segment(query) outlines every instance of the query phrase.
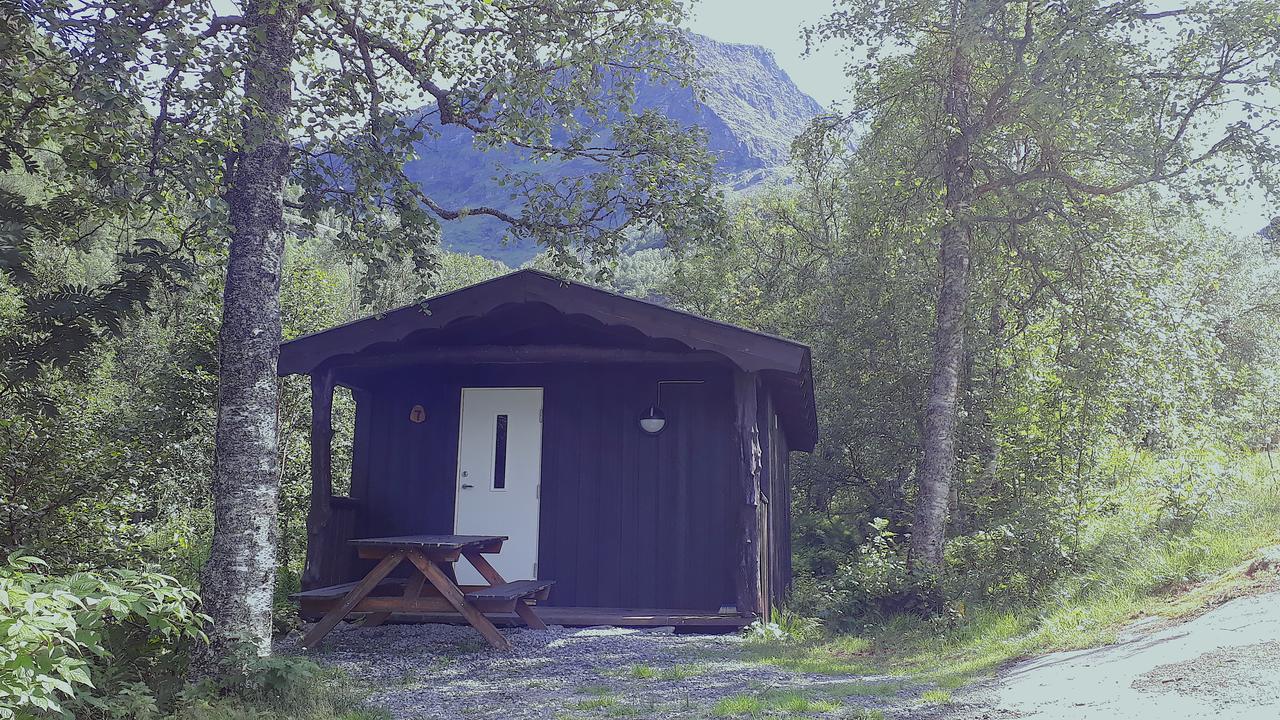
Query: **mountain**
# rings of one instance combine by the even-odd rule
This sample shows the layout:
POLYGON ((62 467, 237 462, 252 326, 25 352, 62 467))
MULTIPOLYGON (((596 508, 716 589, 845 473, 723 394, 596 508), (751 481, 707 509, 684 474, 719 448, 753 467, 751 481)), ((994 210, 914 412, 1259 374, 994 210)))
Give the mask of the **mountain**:
MULTIPOLYGON (((718 157, 718 167, 725 175, 728 188, 736 192, 749 191, 767 181, 787 162, 790 143, 797 131, 824 108, 798 88, 776 62, 770 51, 758 46, 722 43, 697 34, 688 34, 703 102, 698 102, 689 88, 644 82, 637 85, 637 109, 657 109, 684 126, 701 126, 707 130, 709 147, 718 157)), ((448 207, 483 204, 515 210, 508 191, 495 182, 501 166, 537 167, 550 173, 569 174, 573 166, 529 165, 512 152, 492 151, 487 153, 473 147, 469 133, 448 126, 438 137, 425 140, 418 146, 418 158, 406 165, 406 173, 432 197, 448 207)), ((502 244, 503 223, 484 216, 443 223, 443 242, 450 249, 474 253, 516 265, 533 257, 538 249, 531 244, 502 244)))

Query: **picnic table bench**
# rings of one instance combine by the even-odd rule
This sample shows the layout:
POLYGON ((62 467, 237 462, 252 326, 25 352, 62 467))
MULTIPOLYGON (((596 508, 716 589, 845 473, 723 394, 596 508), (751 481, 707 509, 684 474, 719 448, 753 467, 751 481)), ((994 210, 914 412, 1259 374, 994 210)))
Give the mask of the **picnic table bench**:
POLYGON ((384 622, 393 612, 416 613, 457 612, 495 648, 509 650, 509 644, 484 613, 515 613, 527 627, 540 629, 546 627, 530 605, 532 601, 545 600, 554 581, 544 580, 505 581, 483 555, 499 553, 507 536, 438 535, 411 535, 350 540, 361 558, 380 560, 360 581, 309 590, 291 595, 291 599, 326 613, 308 632, 301 643, 307 648, 313 648, 343 619, 353 612, 366 613, 365 625, 374 626, 384 622), (464 557, 489 584, 459 586, 445 568, 464 557), (388 577, 405 560, 416 570, 407 578, 388 577))

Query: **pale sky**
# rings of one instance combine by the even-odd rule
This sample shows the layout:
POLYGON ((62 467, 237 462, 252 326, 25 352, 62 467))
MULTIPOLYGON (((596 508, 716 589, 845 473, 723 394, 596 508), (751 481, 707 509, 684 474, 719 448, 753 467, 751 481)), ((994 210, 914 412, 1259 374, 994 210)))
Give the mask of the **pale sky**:
MULTIPOLYGON (((821 47, 813 55, 805 56, 800 31, 803 26, 813 23, 832 10, 833 0, 700 0, 694 4, 687 28, 719 41, 760 45, 772 50, 778 62, 800 89, 829 109, 846 96, 849 87, 844 72, 844 59, 835 47, 821 47)), ((1251 197, 1231 204, 1228 208, 1206 210, 1206 216, 1229 231, 1252 233, 1264 227, 1272 216, 1280 213, 1280 208, 1258 197, 1251 197)), ((1157 0, 1156 6, 1168 4, 1157 0)))

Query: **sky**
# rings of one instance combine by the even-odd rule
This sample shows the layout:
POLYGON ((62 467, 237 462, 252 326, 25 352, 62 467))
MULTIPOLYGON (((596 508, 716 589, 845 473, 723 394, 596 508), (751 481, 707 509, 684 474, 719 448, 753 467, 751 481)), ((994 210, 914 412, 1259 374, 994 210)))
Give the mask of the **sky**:
MULTIPOLYGON (((800 89, 829 109, 837 109, 836 104, 847 96, 848 85, 844 72, 844 60, 837 47, 822 47, 806 57, 804 43, 800 35, 802 27, 816 22, 833 8, 833 0, 701 0, 693 5, 691 17, 686 24, 689 29, 719 41, 759 45, 772 50, 778 63, 800 89)), ((1280 213, 1280 209, 1255 195, 1218 209, 1207 209, 1205 215, 1216 224, 1235 233, 1252 233, 1265 226, 1271 217, 1280 213)), ((1165 4, 1158 0, 1154 6, 1165 4)))

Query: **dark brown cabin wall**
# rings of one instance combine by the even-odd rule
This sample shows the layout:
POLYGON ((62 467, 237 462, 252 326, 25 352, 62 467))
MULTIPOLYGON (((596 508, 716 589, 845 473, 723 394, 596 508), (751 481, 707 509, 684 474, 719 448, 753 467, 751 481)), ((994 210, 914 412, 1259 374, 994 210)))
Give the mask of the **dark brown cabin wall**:
POLYGON ((783 502, 786 512, 782 514, 782 527, 780 532, 782 540, 781 562, 782 570, 780 588, 780 601, 785 602, 790 595, 793 577, 792 558, 792 517, 791 513, 792 501, 791 466, 791 455, 789 442, 785 433, 779 430, 779 455, 780 459, 783 502))
POLYGON ((762 591, 762 572, 761 561, 764 554, 762 537, 767 535, 762 522, 766 508, 761 500, 762 445, 768 442, 762 438, 758 415, 760 378, 758 374, 737 370, 733 374, 733 415, 732 438, 735 460, 733 471, 735 492, 732 501, 734 508, 734 553, 733 576, 735 592, 735 607, 741 616, 759 616, 766 610, 762 591))
POLYGON ((772 551, 770 560, 772 585, 771 590, 772 602, 776 605, 784 604, 790 589, 791 576, 790 563, 791 553, 790 530, 790 467, 788 442, 785 431, 781 428, 777 412, 771 407, 768 434, 770 438, 771 456, 771 488, 772 508, 770 532, 772 537, 771 544, 772 551))
POLYGON ((758 507, 760 526, 760 593, 762 597, 764 611, 767 616, 774 602, 773 580, 775 576, 776 538, 773 528, 778 508, 774 506, 776 466, 771 418, 774 413, 771 393, 762 382, 758 387, 757 408, 757 424, 759 431, 761 450, 760 503, 758 507))
POLYGON ((780 421, 776 399, 768 389, 762 386, 759 394, 758 421, 760 430, 762 457, 761 493, 768 500, 764 524, 767 537, 762 537, 761 576, 766 585, 761 587, 761 593, 773 607, 784 604, 790 588, 791 575, 790 504, 790 453, 785 429, 780 421))
POLYGON ((416 533, 447 533, 452 531, 458 404, 450 390, 451 370, 441 369, 388 377, 373 394, 372 429, 369 435, 368 482, 359 532, 365 536, 383 536, 416 533), (422 405, 427 412, 423 423, 412 423, 409 415, 415 405, 422 405))
POLYGON ((365 536, 452 531, 460 401, 462 387, 544 387, 543 457, 538 575, 558 581, 549 604, 567 606, 632 607, 714 610, 732 602, 732 527, 729 499, 734 450, 730 445, 732 401, 727 371, 703 364, 687 366, 435 366, 384 375, 368 397, 367 431, 359 434, 356 456, 367 469, 357 533, 365 536), (664 385, 661 402, 668 419, 667 427, 656 437, 641 432, 638 417, 653 401, 656 381, 702 379, 703 385, 664 385), (423 424, 409 422, 410 409, 421 403, 428 417, 423 424))

